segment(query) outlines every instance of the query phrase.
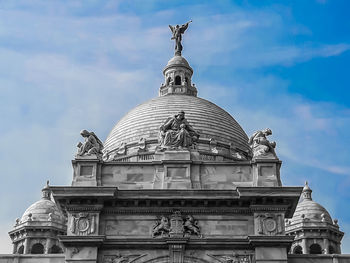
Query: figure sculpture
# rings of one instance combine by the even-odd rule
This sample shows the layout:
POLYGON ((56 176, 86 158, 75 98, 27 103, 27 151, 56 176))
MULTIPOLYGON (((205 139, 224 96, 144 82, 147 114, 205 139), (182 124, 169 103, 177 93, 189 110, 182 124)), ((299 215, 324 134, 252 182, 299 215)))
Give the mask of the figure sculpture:
POLYGON ((185 111, 181 111, 173 117, 169 117, 165 122, 160 128, 160 146, 164 149, 168 148, 172 149, 181 148, 185 148, 191 146, 194 142, 198 140, 199 135, 192 127, 185 118, 185 111))
POLYGON ((202 237, 201 232, 200 234, 200 229, 198 225, 198 222, 190 215, 189 215, 185 218, 184 225, 184 230, 186 234, 193 235, 198 235, 196 236, 202 237))
POLYGON ((173 26, 169 25, 170 30, 171 29, 173 35, 174 36, 170 39, 175 40, 175 55, 181 56, 181 54, 183 47, 181 43, 182 39, 182 35, 188 27, 189 23, 193 22, 192 21, 192 20, 180 26, 179 25, 173 26))
POLYGON ((159 236, 164 237, 162 236, 168 235, 168 234, 170 230, 170 225, 168 217, 162 216, 153 227, 152 233, 152 237, 156 237, 159 236))
POLYGON ((86 130, 82 130, 80 133, 83 138, 84 138, 84 142, 83 143, 79 142, 77 146, 78 147, 78 151, 77 155, 79 156, 88 155, 94 154, 98 156, 102 155, 103 144, 99 139, 94 133, 95 132, 89 132, 86 130))
POLYGON ((263 129, 265 130, 255 132, 249 139, 248 143, 250 146, 252 150, 253 156, 253 158, 260 156, 265 156, 272 155, 273 158, 277 158, 275 151, 276 143, 277 142, 270 142, 267 138, 270 134, 271 136, 272 132, 269 128, 263 129))

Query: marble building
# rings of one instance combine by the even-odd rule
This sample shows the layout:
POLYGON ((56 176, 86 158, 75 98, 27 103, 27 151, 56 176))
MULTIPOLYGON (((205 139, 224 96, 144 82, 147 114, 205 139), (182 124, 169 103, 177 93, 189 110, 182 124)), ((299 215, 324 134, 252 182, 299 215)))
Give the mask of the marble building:
POLYGON ((281 162, 276 153, 277 144, 267 137, 273 133, 268 127, 258 131, 249 137, 233 117, 223 109, 207 100, 197 97, 198 89, 192 82, 193 69, 182 55, 182 37, 190 22, 183 25, 170 26, 172 38, 175 42, 175 53, 163 70, 164 81, 159 90, 159 96, 136 107, 119 120, 103 143, 95 133, 85 130, 81 131, 83 142, 79 142, 77 153, 72 162, 73 174, 71 186, 44 186, 42 199, 30 206, 16 222, 9 234, 13 244, 13 255, 0 255, 0 262, 91 262, 114 263, 212 263, 325 262, 350 262, 350 255, 341 255, 340 243, 344 233, 340 231, 337 220, 333 220, 325 208, 312 200, 311 190, 307 184, 303 187, 290 187, 282 185, 280 177, 281 162))

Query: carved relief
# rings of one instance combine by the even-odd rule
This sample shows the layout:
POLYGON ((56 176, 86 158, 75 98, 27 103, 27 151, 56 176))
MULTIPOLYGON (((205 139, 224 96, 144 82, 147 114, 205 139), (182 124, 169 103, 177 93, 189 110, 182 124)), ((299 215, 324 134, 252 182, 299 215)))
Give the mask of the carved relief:
POLYGON ((272 131, 268 128, 265 129, 260 131, 255 132, 249 139, 248 143, 250 146, 252 150, 253 156, 253 158, 262 156, 264 157, 273 158, 277 158, 275 151, 276 143, 277 142, 270 142, 267 138, 267 136, 271 135, 272 131))
POLYGON ((171 215, 170 222, 170 233, 169 233, 171 237, 178 236, 183 236, 184 234, 184 221, 182 218, 181 213, 180 211, 176 211, 171 215))
POLYGON ((193 218, 190 214, 183 218, 180 211, 175 211, 170 217, 170 221, 167 217, 163 216, 159 219, 153 228, 152 237, 181 237, 195 235, 199 237, 202 237, 199 226, 198 225, 198 221, 193 218))
POLYGON ((138 151, 141 152, 146 151, 146 139, 142 137, 139 139, 138 146, 138 151))
POLYGON ((256 233, 260 235, 274 235, 283 234, 284 232, 283 214, 277 214, 267 213, 265 214, 259 214, 255 216, 256 220, 255 227, 256 225, 256 233))
POLYGON ((138 259, 147 255, 148 254, 138 254, 124 255, 119 254, 115 255, 108 255, 104 256, 103 263, 130 263, 138 259))
POLYGON ((253 261, 253 255, 251 254, 243 254, 233 253, 232 255, 228 255, 224 254, 220 255, 215 255, 207 254, 208 256, 213 258, 222 263, 252 263, 253 261))
POLYGON ((218 154, 217 143, 217 141, 215 139, 211 138, 210 139, 210 143, 209 141, 210 147, 210 149, 212 153, 217 154, 218 154))
POLYGON ((96 215, 94 215, 86 213, 80 213, 77 215, 72 215, 70 225, 70 229, 71 233, 78 235, 89 235, 95 233, 96 229, 96 215))
POLYGON ((201 232, 200 234, 200 229, 198 225, 198 221, 194 219, 191 215, 188 215, 185 220, 184 224, 184 228, 185 234, 190 235, 196 235, 200 237, 202 237, 201 232))
POLYGON ((152 233, 152 237, 156 237, 159 236, 164 237, 162 236, 167 236, 169 235, 170 227, 169 219, 167 217, 163 216, 161 216, 161 217, 153 227, 152 233))

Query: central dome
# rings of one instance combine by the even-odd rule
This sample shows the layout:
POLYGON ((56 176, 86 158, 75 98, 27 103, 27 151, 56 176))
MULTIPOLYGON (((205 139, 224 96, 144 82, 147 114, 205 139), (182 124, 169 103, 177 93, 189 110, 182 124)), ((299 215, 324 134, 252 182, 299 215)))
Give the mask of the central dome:
POLYGON ((192 96, 182 95, 168 95, 152 99, 138 106, 125 115, 116 125, 112 130, 106 140, 104 146, 104 151, 109 152, 115 150, 123 143, 128 144, 134 142, 138 142, 141 138, 149 140, 152 139, 158 139, 159 128, 169 117, 174 115, 182 109, 185 113, 185 117, 192 126, 200 135, 200 139, 213 139, 219 142, 230 144, 243 151, 249 151, 248 141, 248 137, 241 127, 231 115, 221 108, 207 100, 192 96))

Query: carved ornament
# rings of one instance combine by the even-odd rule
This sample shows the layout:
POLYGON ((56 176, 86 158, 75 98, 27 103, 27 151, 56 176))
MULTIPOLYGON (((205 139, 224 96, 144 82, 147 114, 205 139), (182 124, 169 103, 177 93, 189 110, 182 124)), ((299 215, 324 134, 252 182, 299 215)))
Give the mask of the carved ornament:
POLYGON ((84 236, 89 235, 95 233, 96 229, 96 215, 94 215, 87 213, 80 213, 77 215, 72 215, 70 225, 70 229, 71 233, 78 235, 82 235, 84 236))
POLYGON ((213 258, 222 263, 252 263, 253 261, 253 255, 251 254, 242 254, 234 253, 230 255, 228 254, 215 255, 207 254, 208 256, 213 258))
POLYGON ((115 255, 108 255, 104 256, 103 261, 103 263, 129 263, 133 262, 142 257, 146 256, 148 254, 136 254, 124 255, 119 254, 115 255))
POLYGON ((283 234, 284 232, 284 223, 283 216, 282 214, 266 213, 264 214, 259 214, 255 216, 256 220, 256 231, 258 235, 274 235, 283 234))
POLYGON ((153 228, 152 237, 185 237, 194 235, 200 237, 202 237, 200 229, 198 225, 198 221, 193 218, 190 214, 185 217, 182 216, 180 211, 175 211, 169 218, 165 216, 161 216, 157 221, 157 222, 153 228))

